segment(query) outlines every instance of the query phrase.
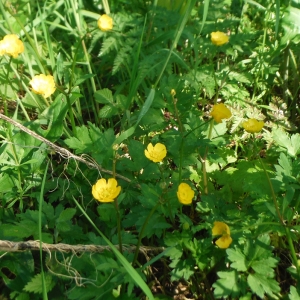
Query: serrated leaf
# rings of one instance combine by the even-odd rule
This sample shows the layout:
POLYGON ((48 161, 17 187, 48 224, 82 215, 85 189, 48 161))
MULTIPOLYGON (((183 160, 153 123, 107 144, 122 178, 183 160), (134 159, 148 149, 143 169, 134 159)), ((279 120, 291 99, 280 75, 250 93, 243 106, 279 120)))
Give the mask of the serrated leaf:
POLYGON ((72 219, 76 212, 76 209, 72 208, 67 208, 61 212, 57 220, 57 222, 64 222, 68 221, 72 219))
POLYGON ((111 105, 106 105, 100 109, 99 113, 99 117, 102 118, 109 118, 117 114, 118 112, 117 108, 111 105))
MULTIPOLYGON (((43 290, 42 281, 42 274, 40 273, 33 277, 31 281, 26 284, 23 290, 29 292, 35 293, 42 294, 43 290)), ((51 291, 55 284, 55 283, 52 279, 52 275, 48 273, 45 273, 45 283, 47 290, 47 292, 51 291)))
POLYGON ((171 272, 171 279, 172 281, 177 280, 179 280, 183 278, 186 280, 190 280, 188 279, 194 274, 193 265, 193 260, 191 259, 181 259, 179 260, 173 260, 171 264, 170 263, 170 267, 174 268, 171 272))
POLYGON ((99 56, 102 56, 110 52, 115 46, 117 42, 116 38, 112 36, 109 37, 103 41, 101 49, 101 53, 100 51, 99 56))
POLYGON ((69 138, 64 141, 68 147, 75 150, 76 154, 80 153, 84 153, 86 148, 91 145, 93 144, 93 143, 89 135, 89 131, 87 127, 85 126, 81 126, 83 127, 76 127, 78 139, 77 137, 73 137, 69 138))
POLYGON ((278 293, 280 292, 280 288, 278 282, 272 278, 269 278, 264 275, 256 273, 252 274, 248 274, 247 281, 249 286, 253 292, 254 293, 258 295, 259 297, 264 298, 265 293, 266 294, 275 299, 280 299, 273 293, 278 293))
POLYGON ((244 295, 246 288, 246 284, 242 277, 240 277, 238 273, 234 270, 235 271, 223 272, 221 271, 217 273, 220 278, 212 285, 214 288, 214 295, 218 298, 224 297, 225 298, 230 296, 234 298, 234 297, 238 297, 240 293, 244 295))
POLYGON ((278 262, 275 258, 271 257, 266 258, 268 259, 264 259, 257 261, 256 261, 251 264, 251 268, 257 273, 261 274, 267 277, 272 278, 274 277, 274 269, 272 268, 276 267, 276 266, 278 262))
POLYGON ((289 135, 289 134, 281 129, 274 129, 272 133, 272 136, 275 142, 280 146, 287 150, 288 154, 293 157, 296 157, 300 152, 300 136, 298 133, 293 135, 292 134, 290 138, 289 135))
POLYGON ((98 103, 107 104, 112 104, 114 103, 112 91, 106 88, 104 88, 104 89, 96 91, 94 94, 95 99, 98 103))
POLYGON ((247 264, 245 255, 242 253, 240 249, 227 249, 226 252, 228 256, 228 259, 232 262, 231 267, 237 270, 238 271, 247 271, 247 264))
POLYGON ((297 290, 294 286, 291 286, 290 289, 289 300, 296 300, 300 299, 300 295, 297 290))

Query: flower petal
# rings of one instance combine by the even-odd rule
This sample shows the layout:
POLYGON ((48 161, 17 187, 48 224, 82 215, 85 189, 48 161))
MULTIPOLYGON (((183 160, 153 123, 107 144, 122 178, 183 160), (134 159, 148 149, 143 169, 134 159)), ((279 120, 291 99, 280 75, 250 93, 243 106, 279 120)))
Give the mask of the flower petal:
POLYGON ((227 249, 230 245, 232 243, 232 239, 230 235, 224 235, 221 237, 215 242, 218 247, 222 249, 227 249))

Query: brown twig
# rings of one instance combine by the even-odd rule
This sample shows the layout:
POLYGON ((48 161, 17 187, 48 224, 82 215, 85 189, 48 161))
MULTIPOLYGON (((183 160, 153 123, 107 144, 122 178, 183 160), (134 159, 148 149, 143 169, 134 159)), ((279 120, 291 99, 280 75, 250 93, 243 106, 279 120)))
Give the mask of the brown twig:
MULTIPOLYGON (((58 146, 31 130, 14 120, 0 113, 0 119, 2 119, 20 129, 35 138, 43 142, 62 157, 66 159, 70 159, 71 158, 83 163, 89 167, 100 171, 107 174, 113 175, 113 172, 109 170, 105 169, 100 166, 95 162, 92 162, 87 160, 82 157, 75 155, 66 149, 58 146)), ((116 173, 116 177, 128 182, 131 182, 131 180, 121 175, 117 174, 116 173)))

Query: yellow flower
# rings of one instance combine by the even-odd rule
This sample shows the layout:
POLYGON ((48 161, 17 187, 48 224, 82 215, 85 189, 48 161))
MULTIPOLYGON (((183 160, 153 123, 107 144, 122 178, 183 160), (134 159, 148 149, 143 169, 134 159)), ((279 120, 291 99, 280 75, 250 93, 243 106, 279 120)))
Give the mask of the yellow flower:
POLYGON ((165 157, 167 153, 167 151, 165 145, 158 143, 154 146, 153 147, 152 143, 149 143, 146 150, 144 152, 146 157, 150 160, 154 162, 161 162, 165 157))
POLYGON ((103 31, 107 31, 112 30, 113 26, 113 19, 109 16, 105 14, 104 14, 99 18, 97 23, 99 28, 103 31))
POLYGON ((219 46, 220 46, 227 43, 229 41, 229 37, 224 33, 219 31, 215 32, 212 32, 211 35, 211 41, 214 45, 219 46))
POLYGON ((192 203, 192 200, 194 196, 194 192, 191 187, 187 184, 185 183, 181 183, 178 188, 177 192, 177 196, 179 201, 180 202, 185 205, 188 205, 192 203))
POLYGON ((213 236, 217 236, 221 235, 221 236, 216 242, 216 244, 219 248, 224 249, 228 248, 232 242, 232 239, 230 235, 230 230, 228 226, 228 225, 223 222, 217 221, 214 222, 214 226, 212 229, 212 234, 213 236))
POLYGON ((31 81, 29 82, 32 87, 33 92, 37 94, 43 95, 46 98, 50 96, 54 93, 56 89, 54 80, 53 76, 49 75, 40 74, 33 77, 31 81))
POLYGON ((23 42, 19 39, 17 35, 13 34, 7 34, 0 42, 0 54, 1 56, 7 54, 15 58, 21 53, 24 52, 24 46, 23 42))
POLYGON ((176 93, 175 89, 171 89, 170 93, 172 97, 173 95, 173 98, 176 94, 176 93))
POLYGON ((94 198, 100 202, 113 202, 114 200, 119 194, 121 190, 121 186, 117 186, 118 184, 117 180, 113 178, 109 178, 107 182, 106 183, 106 179, 102 178, 97 181, 95 185, 92 186, 92 194, 94 198))
POLYGON ((250 133, 257 133, 261 131, 264 125, 264 123, 263 121, 259 121, 255 119, 252 118, 247 121, 245 121, 242 125, 245 130, 250 133))
POLYGON ((222 103, 214 105, 212 110, 210 114, 214 119, 217 123, 221 123, 222 121, 222 119, 226 119, 230 118, 232 114, 231 113, 229 109, 222 103))

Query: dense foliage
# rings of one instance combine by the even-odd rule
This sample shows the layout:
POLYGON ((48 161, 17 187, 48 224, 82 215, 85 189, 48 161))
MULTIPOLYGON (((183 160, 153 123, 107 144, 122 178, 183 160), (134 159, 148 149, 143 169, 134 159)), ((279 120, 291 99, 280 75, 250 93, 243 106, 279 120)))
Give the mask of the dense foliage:
POLYGON ((0 299, 106 299, 300 299, 299 223, 300 179, 299 90, 300 68, 300 5, 298 1, 178 0, 85 0, 60 0, 44 1, 22 0, 0 0, 0 249, 0 299), (38 241, 37 248, 33 248, 33 241, 38 241))

